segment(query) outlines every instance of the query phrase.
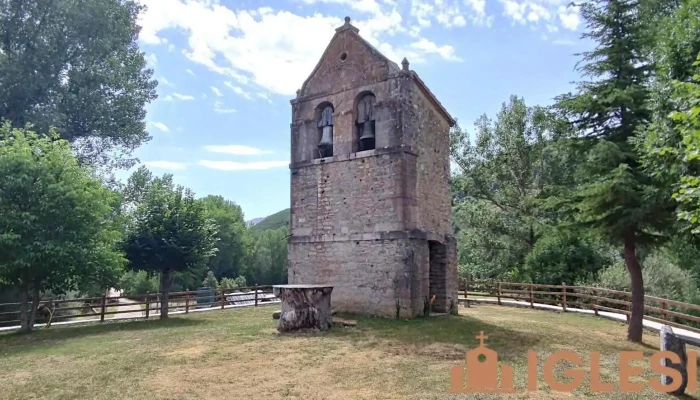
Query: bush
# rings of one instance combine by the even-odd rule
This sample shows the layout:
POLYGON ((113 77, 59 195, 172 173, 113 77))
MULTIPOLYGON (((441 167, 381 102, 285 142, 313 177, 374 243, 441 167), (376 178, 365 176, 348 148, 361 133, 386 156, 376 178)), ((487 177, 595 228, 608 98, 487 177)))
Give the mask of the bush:
POLYGON ((532 250, 526 257, 522 271, 518 271, 518 280, 541 284, 558 285, 564 282, 570 285, 582 280, 592 280, 601 269, 614 263, 614 257, 605 246, 598 244, 595 240, 573 232, 562 232, 553 230, 542 236, 536 243, 532 250))
MULTIPOLYGON (((646 259, 642 269, 645 291, 647 295, 700 305, 700 289, 696 286, 693 274, 682 269, 660 253, 655 253, 646 259)), ((610 289, 625 291, 630 291, 630 278, 623 261, 601 271, 593 285, 610 289)))
POLYGON ((157 276, 151 276, 145 271, 127 271, 121 278, 118 285, 125 295, 130 296, 149 293, 157 293, 159 290, 159 281, 157 276))
POLYGON ((215 289, 219 287, 219 283, 217 279, 212 271, 209 271, 206 276, 202 283, 203 286, 209 288, 215 289))

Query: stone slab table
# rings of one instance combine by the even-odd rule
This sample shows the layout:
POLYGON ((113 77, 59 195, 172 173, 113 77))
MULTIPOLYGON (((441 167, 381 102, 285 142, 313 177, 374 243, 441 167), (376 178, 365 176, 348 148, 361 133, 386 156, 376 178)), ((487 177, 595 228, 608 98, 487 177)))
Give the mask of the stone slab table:
POLYGON ((281 300, 281 313, 277 328, 278 332, 288 332, 306 329, 312 329, 327 330, 331 328, 332 324, 331 295, 334 286, 322 284, 291 284, 287 285, 273 285, 273 294, 281 300))

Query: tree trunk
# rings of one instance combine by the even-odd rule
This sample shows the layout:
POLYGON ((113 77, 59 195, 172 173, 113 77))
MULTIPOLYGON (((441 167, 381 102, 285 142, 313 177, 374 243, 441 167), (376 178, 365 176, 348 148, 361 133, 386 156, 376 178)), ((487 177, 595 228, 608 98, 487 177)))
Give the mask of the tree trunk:
POLYGON ((160 315, 160 320, 168 319, 168 309, 169 293, 172 281, 172 273, 169 269, 165 271, 161 272, 160 291, 161 289, 160 315))
POLYGON ((642 342, 644 306, 644 288, 642 272, 636 253, 636 240, 635 233, 632 231, 625 234, 624 241, 624 250, 626 267, 630 275, 631 289, 631 312, 628 329, 628 340, 635 342, 642 342))
POLYGON ((40 292, 37 285, 35 285, 32 291, 32 299, 30 317, 29 322, 30 328, 33 328, 36 320, 36 315, 40 300, 40 292))
POLYGON ((31 330, 30 320, 29 299, 29 293, 27 285, 25 283, 21 283, 19 287, 20 307, 20 332, 30 332, 31 330))

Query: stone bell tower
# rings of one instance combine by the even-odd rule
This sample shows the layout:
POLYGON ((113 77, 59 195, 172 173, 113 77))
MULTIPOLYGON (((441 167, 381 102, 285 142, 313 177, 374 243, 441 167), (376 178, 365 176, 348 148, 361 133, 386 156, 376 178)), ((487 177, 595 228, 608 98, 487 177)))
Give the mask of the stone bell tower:
POLYGON ((432 312, 456 312, 458 280, 456 262, 456 242, 453 236, 449 177, 449 131, 455 122, 415 72, 410 70, 408 61, 404 58, 401 68, 365 41, 346 16, 344 25, 338 28, 317 65, 292 102, 291 147, 291 203, 288 276, 289 284, 334 284, 332 300, 334 310, 364 314, 409 318, 423 314, 425 305, 434 297, 432 312))

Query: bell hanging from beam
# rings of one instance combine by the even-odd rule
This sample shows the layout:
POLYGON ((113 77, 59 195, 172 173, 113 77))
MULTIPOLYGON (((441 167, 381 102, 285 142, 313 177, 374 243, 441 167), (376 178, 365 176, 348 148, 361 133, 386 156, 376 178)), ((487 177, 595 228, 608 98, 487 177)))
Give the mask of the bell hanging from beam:
POLYGON ((371 150, 375 148, 375 138, 374 125, 373 121, 365 121, 363 124, 363 130, 361 138, 360 136, 360 141, 362 150, 371 150))
POLYGON ((332 156, 333 150, 333 143, 332 132, 333 130, 332 125, 327 125, 322 128, 322 136, 318 146, 319 151, 322 158, 332 156))

